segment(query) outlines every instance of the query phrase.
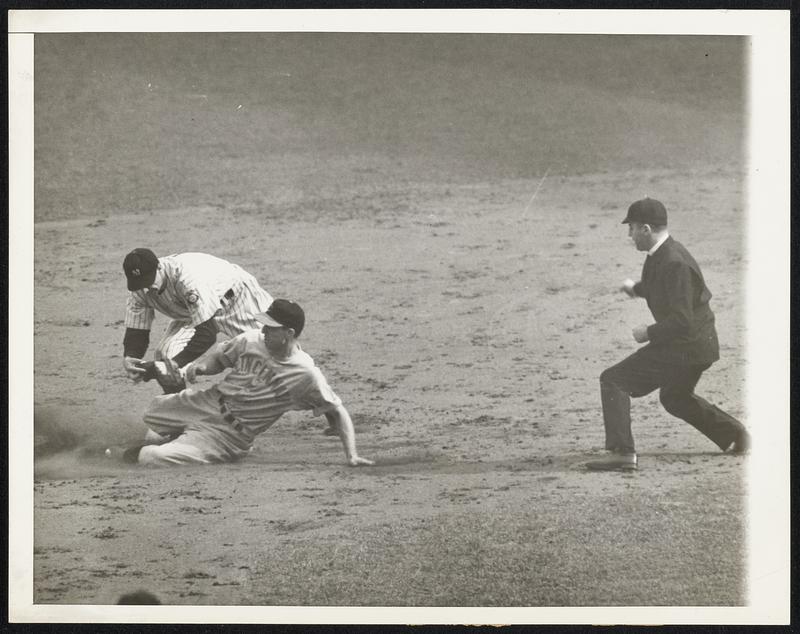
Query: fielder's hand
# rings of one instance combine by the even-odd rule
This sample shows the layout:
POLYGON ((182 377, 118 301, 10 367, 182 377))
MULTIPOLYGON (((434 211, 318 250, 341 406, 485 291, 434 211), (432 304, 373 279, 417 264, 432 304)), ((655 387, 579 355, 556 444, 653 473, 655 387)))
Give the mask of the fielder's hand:
POLYGON ((140 362, 139 367, 144 370, 141 380, 148 381, 155 378, 166 394, 176 393, 182 391, 186 387, 182 371, 173 360, 167 359, 163 361, 158 361, 140 362))
POLYGON ((634 286, 635 282, 629 278, 624 280, 620 290, 624 292, 630 297, 635 297, 634 286))
POLYGON ((127 356, 123 358, 123 366, 127 376, 130 379, 134 382, 138 382, 142 381, 146 370, 140 365, 143 363, 141 359, 127 356))
POLYGON ((349 465, 353 467, 362 466, 370 466, 375 464, 374 461, 357 456, 353 456, 353 457, 349 459, 349 465))

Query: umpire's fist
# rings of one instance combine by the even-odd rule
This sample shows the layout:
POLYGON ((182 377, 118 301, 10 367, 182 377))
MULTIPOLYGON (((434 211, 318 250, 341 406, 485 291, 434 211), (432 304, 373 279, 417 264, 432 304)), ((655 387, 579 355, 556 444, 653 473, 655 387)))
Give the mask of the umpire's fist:
POLYGON ((142 360, 137 358, 125 356, 123 359, 123 366, 128 378, 135 382, 139 382, 143 380, 143 376, 147 370, 140 366, 142 360))
POLYGON ((629 278, 625 279, 620 289, 630 297, 635 297, 635 293, 634 288, 635 284, 634 281, 629 278))

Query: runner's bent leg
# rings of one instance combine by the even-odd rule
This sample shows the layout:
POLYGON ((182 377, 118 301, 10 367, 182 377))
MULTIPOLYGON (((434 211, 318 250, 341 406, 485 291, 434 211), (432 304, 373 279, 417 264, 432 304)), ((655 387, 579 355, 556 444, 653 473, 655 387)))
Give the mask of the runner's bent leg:
POLYGON ((245 456, 252 445, 252 437, 245 438, 235 434, 223 419, 219 404, 219 392, 213 387, 207 390, 184 390, 180 393, 160 396, 154 399, 144 416, 144 422, 152 430, 161 435, 179 435, 173 440, 161 444, 144 446, 138 454, 138 462, 145 465, 162 466, 189 464, 206 464, 232 461, 245 456))

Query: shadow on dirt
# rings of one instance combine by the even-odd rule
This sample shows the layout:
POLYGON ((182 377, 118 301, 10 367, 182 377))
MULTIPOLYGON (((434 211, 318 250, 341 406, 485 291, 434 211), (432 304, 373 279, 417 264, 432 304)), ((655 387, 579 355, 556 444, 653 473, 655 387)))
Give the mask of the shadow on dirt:
MULTIPOLYGON (((370 456, 376 462, 374 466, 351 471, 367 476, 431 474, 456 475, 511 473, 539 473, 550 474, 572 472, 586 472, 585 463, 597 456, 593 453, 573 453, 517 459, 491 460, 460 458, 446 453, 414 448, 407 443, 370 456)), ((35 451, 35 477, 40 480, 111 475, 142 467, 126 464, 105 455, 105 445, 88 442, 46 418, 38 418, 37 422, 37 445, 35 451), (38 443, 40 435, 44 442, 38 443)), ((182 471, 193 468, 227 469, 259 465, 277 471, 301 471, 338 469, 345 466, 337 460, 310 461, 307 454, 299 450, 291 450, 278 455, 256 452, 239 462, 223 465, 205 465, 194 467, 178 467, 182 471)), ((689 452, 639 453, 647 461, 643 467, 658 470, 684 464, 691 465, 719 460, 735 462, 742 457, 713 452, 689 452)))

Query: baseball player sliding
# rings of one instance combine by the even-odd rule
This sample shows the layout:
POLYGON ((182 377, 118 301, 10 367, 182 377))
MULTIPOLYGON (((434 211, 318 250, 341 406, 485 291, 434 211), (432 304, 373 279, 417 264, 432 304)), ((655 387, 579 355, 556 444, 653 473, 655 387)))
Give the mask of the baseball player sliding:
POLYGON ((126 308, 123 364, 128 377, 135 382, 156 378, 166 393, 176 392, 185 387, 182 368, 214 345, 218 331, 232 337, 260 326, 253 318, 253 314, 265 311, 272 301, 271 295, 260 287, 256 279, 237 265, 216 257, 201 253, 181 253, 158 258, 149 248, 137 248, 126 255, 123 265, 129 291, 126 308), (144 363, 142 359, 149 345, 151 327, 156 310, 172 319, 154 351, 154 362, 144 363))
MULTIPOLYGON (((276 298, 265 312, 254 315, 255 320, 264 326, 261 330, 250 330, 218 344, 185 367, 186 380, 193 384, 199 375, 213 375, 231 369, 217 384, 202 390, 189 388, 173 394, 158 395, 151 403, 143 418, 148 428, 143 446, 132 447, 122 452, 121 457, 126 462, 157 466, 229 462, 247 456, 255 437, 269 428, 286 412, 294 410, 310 410, 315 415, 323 414, 341 439, 348 464, 352 466, 373 465, 373 461, 361 457, 357 454, 352 421, 346 409, 310 356, 302 350, 297 340, 305 326, 305 315, 298 303, 276 298)), ((109 448, 107 455, 115 455, 109 448)))

